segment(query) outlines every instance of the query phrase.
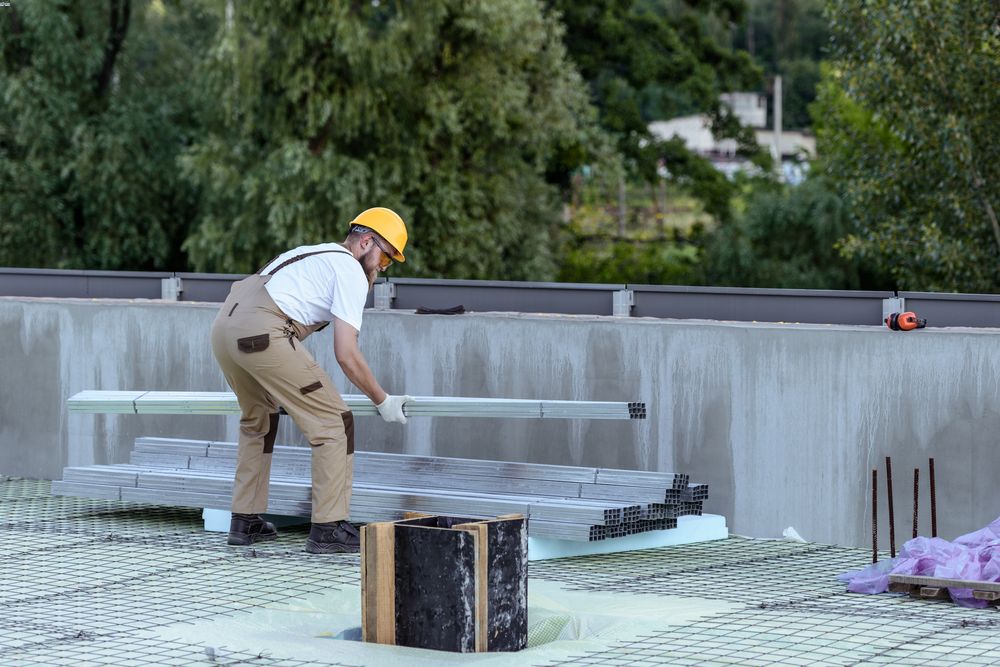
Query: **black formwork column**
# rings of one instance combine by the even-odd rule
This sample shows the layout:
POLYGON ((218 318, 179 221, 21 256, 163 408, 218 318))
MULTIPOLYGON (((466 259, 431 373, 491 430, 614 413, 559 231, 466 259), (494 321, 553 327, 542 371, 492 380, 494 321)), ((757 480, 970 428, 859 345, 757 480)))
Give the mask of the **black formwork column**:
POLYGON ((527 522, 521 514, 484 520, 441 516, 429 516, 388 523, 369 524, 362 529, 362 599, 363 637, 365 641, 456 652, 516 651, 527 647, 527 522))

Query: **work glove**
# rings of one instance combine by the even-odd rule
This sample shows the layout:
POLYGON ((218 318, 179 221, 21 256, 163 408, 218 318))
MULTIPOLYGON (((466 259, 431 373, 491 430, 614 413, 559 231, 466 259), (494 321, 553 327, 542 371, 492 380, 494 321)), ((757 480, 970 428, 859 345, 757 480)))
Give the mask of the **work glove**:
POLYGON ((385 399, 382 403, 375 405, 381 417, 387 422, 407 423, 407 418, 403 411, 403 407, 406 402, 413 399, 407 395, 387 395, 385 399))

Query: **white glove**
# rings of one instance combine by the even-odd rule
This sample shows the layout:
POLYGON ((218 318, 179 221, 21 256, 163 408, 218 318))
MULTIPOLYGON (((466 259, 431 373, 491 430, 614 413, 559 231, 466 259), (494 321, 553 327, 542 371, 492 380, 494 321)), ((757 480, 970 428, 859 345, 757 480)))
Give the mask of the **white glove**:
POLYGON ((381 417, 387 422, 396 422, 405 424, 408 420, 403 411, 403 407, 406 402, 413 399, 407 395, 387 395, 385 399, 382 403, 375 405, 381 417))

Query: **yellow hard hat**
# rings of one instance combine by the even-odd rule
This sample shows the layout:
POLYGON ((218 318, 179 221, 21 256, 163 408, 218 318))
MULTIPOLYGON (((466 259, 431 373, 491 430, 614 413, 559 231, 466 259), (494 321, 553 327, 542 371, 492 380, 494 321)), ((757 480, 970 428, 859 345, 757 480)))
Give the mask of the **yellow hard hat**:
POLYGON ((376 232, 390 244, 394 250, 393 259, 398 262, 406 262, 403 253, 408 237, 407 230, 404 222, 398 214, 388 208, 378 207, 373 207, 362 212, 350 223, 352 227, 356 225, 366 227, 376 232))

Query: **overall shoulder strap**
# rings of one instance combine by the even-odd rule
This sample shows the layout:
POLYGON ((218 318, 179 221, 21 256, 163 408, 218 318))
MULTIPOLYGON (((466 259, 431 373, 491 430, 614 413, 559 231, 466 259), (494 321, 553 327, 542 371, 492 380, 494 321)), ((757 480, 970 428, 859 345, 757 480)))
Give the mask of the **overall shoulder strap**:
MULTIPOLYGON (((301 260, 307 257, 319 254, 330 253, 335 253, 352 254, 345 249, 333 249, 331 250, 324 250, 311 252, 298 255, 287 260, 263 275, 272 275, 281 269, 288 265, 301 260)), ((263 266, 261 270, 257 272, 260 273, 263 271, 263 266)))

